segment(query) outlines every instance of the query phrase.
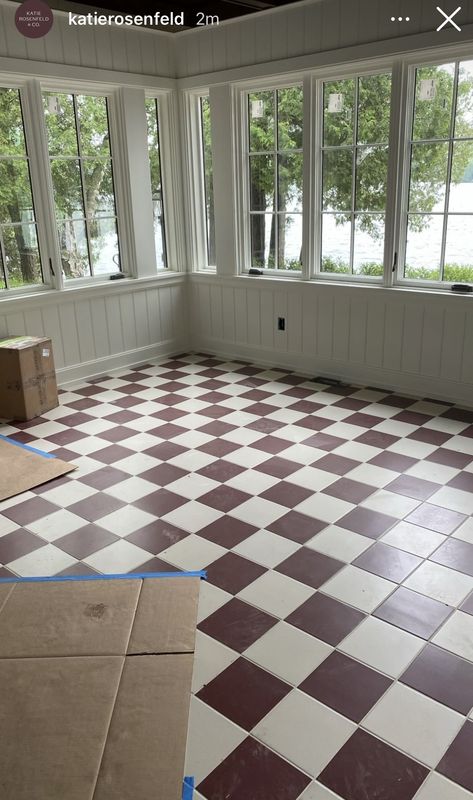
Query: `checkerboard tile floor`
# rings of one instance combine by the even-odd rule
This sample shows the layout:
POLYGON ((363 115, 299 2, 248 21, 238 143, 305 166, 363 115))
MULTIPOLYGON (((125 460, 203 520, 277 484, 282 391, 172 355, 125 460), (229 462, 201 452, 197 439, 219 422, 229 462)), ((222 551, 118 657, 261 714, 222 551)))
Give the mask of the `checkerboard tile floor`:
POLYGON ((283 371, 191 354, 123 371, 62 391, 60 407, 31 422, 1 425, 2 433, 78 464, 74 473, 0 504, 0 574, 26 576, 207 568, 209 578, 202 585, 186 773, 196 775, 197 799, 214 800, 469 800, 473 792, 473 412, 435 401, 411 399, 376 389, 332 387, 283 371))

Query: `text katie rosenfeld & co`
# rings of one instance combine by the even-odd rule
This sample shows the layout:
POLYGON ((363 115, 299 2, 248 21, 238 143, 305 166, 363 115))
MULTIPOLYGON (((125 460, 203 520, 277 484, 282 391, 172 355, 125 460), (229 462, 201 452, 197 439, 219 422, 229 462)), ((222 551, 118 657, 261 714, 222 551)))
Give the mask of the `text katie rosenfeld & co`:
POLYGON ((69 26, 105 26, 109 25, 128 26, 185 26, 184 15, 184 11, 172 12, 162 15, 160 11, 153 14, 137 15, 128 14, 124 15, 117 14, 107 15, 94 12, 84 14, 77 14, 69 12, 69 26))

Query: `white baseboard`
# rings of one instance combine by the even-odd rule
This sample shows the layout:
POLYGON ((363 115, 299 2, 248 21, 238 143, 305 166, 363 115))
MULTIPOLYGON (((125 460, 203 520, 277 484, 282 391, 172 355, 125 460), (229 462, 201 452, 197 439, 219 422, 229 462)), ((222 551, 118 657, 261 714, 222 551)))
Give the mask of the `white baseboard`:
POLYGON ((193 340, 193 349, 230 359, 237 357, 263 366, 287 368, 308 377, 319 375, 359 386, 372 386, 419 398, 425 397, 458 404, 469 408, 473 406, 473 386, 469 384, 416 374, 373 367, 360 363, 321 359, 298 352, 287 352, 238 343, 232 343, 200 336, 193 340))
POLYGON ((139 348, 74 365, 58 369, 57 374, 58 387, 67 388, 68 384, 73 384, 80 380, 88 380, 107 374, 111 371, 125 367, 130 367, 150 360, 174 355, 188 351, 188 341, 172 339, 160 343, 139 348))

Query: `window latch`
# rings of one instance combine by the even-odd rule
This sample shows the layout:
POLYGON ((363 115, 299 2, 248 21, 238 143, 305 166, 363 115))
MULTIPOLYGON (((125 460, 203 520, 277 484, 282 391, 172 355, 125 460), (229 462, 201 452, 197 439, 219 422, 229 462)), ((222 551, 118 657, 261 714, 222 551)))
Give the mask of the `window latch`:
POLYGON ((395 252, 393 261, 392 272, 394 273, 396 269, 398 256, 397 252, 395 252))
POLYGON ((53 277, 55 277, 55 274, 51 258, 49 258, 49 265, 50 271, 53 277))

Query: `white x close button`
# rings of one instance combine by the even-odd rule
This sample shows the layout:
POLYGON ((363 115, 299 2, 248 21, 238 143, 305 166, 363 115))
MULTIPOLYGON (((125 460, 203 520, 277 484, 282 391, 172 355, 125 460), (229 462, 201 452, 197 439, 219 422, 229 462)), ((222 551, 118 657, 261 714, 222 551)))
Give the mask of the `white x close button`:
POLYGON ((452 19, 462 10, 460 5, 456 10, 449 14, 447 14, 444 10, 437 6, 437 11, 445 18, 443 22, 438 26, 437 31, 442 30, 449 22, 457 31, 461 31, 461 27, 452 19))

